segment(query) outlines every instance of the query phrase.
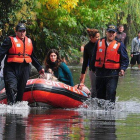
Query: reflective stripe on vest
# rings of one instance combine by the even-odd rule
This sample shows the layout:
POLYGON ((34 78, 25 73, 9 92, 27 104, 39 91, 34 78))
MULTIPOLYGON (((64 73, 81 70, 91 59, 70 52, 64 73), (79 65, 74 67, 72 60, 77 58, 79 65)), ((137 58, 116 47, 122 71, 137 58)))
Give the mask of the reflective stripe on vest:
POLYGON ((110 43, 108 47, 106 47, 105 43, 105 39, 101 39, 103 40, 99 40, 98 43, 96 56, 95 67, 97 67, 102 68, 103 66, 107 69, 119 69, 120 67, 120 54, 118 54, 118 50, 120 46, 120 45, 121 44, 116 41, 115 40, 110 43))
POLYGON ((8 57, 7 62, 15 62, 20 63, 24 62, 25 59, 26 63, 28 63, 32 62, 31 56, 33 49, 32 43, 30 38, 25 37, 25 43, 24 45, 23 41, 16 36, 17 37, 9 37, 11 38, 12 46, 9 50, 7 57, 8 57))

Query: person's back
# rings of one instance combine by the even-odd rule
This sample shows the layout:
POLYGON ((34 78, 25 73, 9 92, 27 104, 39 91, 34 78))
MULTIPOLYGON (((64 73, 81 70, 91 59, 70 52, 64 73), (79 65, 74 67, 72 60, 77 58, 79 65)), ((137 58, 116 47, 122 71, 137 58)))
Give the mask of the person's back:
POLYGON ((74 86, 73 81, 72 75, 70 70, 67 65, 63 62, 62 62, 59 67, 58 70, 58 80, 59 80, 71 86, 74 86))

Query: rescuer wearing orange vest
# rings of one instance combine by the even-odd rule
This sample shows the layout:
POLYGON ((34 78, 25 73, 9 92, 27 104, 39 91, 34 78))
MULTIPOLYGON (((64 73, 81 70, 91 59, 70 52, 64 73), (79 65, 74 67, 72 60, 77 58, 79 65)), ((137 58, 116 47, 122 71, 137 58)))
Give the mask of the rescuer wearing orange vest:
POLYGON ((26 28, 24 24, 23 23, 19 23, 16 27, 16 36, 12 37, 12 36, 7 37, 0 48, 0 64, 6 53, 6 55, 4 69, 4 79, 6 91, 7 98, 8 100, 8 104, 12 105, 18 101, 22 101, 22 98, 26 84, 26 83, 29 78, 30 69, 29 66, 30 64, 28 63, 32 63, 39 72, 41 74, 45 73, 44 72, 44 70, 36 58, 33 52, 33 47, 31 39, 26 36, 26 28))
POLYGON ((90 64, 90 68, 96 75, 96 82, 97 98, 102 99, 108 100, 115 103, 116 91, 118 80, 119 75, 122 76, 124 75, 126 69, 127 69, 129 62, 128 54, 124 45, 122 42, 117 42, 115 39, 116 34, 117 30, 116 26, 112 25, 109 25, 107 29, 106 36, 106 37, 99 40, 97 42, 95 46, 95 48, 93 52, 92 59, 90 64))

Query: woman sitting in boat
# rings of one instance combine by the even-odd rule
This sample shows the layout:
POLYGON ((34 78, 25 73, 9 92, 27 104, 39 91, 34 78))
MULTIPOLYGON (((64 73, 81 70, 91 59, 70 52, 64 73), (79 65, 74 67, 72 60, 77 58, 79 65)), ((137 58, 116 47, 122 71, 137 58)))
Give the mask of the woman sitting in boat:
POLYGON ((62 61, 57 50, 53 49, 50 49, 47 54, 44 61, 45 67, 45 72, 49 72, 53 74, 54 76, 58 78, 58 80, 68 85, 73 86, 74 86, 73 79, 71 72, 67 65, 66 66, 65 62, 62 61))

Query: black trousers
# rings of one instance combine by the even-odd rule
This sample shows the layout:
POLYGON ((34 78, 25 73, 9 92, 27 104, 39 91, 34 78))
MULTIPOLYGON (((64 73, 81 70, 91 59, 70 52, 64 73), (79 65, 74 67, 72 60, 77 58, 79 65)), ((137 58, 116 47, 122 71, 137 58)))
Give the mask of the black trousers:
POLYGON ((96 86, 97 94, 97 98, 112 101, 110 102, 115 102, 116 94, 116 90, 118 82, 118 76, 113 76, 115 77, 110 77, 96 78, 96 86))
POLYGON ((22 99, 23 95, 27 80, 29 79, 29 72, 30 74, 29 64, 25 62, 21 63, 7 63, 4 68, 4 78, 5 86, 8 102, 8 104, 12 104, 18 101, 22 101, 22 99))

